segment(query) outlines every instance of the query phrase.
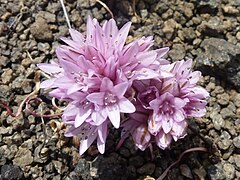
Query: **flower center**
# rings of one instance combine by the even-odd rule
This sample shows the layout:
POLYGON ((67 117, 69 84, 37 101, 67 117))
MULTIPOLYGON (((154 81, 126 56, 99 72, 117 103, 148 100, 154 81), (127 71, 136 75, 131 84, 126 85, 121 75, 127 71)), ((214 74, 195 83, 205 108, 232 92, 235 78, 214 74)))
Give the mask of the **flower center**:
POLYGON ((115 104, 117 101, 117 97, 113 94, 108 92, 105 94, 104 101, 104 105, 107 105, 105 106, 115 104))
POLYGON ((166 101, 160 106, 160 110, 162 114, 167 114, 172 115, 174 112, 173 108, 169 102, 167 101, 166 101))

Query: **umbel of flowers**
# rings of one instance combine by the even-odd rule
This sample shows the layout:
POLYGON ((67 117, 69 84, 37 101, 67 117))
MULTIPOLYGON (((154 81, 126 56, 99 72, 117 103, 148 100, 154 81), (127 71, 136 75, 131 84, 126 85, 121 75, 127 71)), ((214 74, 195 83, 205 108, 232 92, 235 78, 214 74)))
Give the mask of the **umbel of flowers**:
POLYGON ((186 131, 187 123, 186 118, 191 117, 200 117, 205 114, 206 98, 209 96, 206 90, 196 85, 201 75, 199 71, 191 71, 192 60, 183 60, 171 63, 162 57, 168 52, 169 48, 164 48, 153 50, 149 49, 153 46, 153 41, 152 37, 143 37, 126 45, 126 41, 131 24, 130 22, 126 23, 119 31, 115 21, 111 19, 100 26, 97 20, 88 17, 87 23, 86 38, 79 32, 73 29, 69 30, 72 39, 64 38, 61 39, 66 43, 55 50, 59 61, 55 62, 38 64, 39 68, 52 77, 41 83, 41 88, 47 89, 51 89, 50 96, 69 102, 61 117, 68 128, 65 134, 67 137, 76 136, 80 137, 80 144, 79 153, 83 154, 96 139, 98 149, 100 153, 104 153, 107 136, 109 127, 122 128, 121 138, 124 139, 131 135, 137 148, 144 150, 155 142, 162 150, 169 146, 172 140, 176 141, 186 135, 186 131), (124 119, 121 119, 121 113, 124 113, 124 119))

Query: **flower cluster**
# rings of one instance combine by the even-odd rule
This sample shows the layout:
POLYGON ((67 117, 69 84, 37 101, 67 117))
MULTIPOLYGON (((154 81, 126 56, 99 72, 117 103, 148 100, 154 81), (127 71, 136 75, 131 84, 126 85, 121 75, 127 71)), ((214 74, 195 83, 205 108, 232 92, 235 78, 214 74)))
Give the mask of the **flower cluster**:
POLYGON ((187 123, 185 118, 190 117, 199 117, 205 114, 206 97, 209 95, 203 88, 197 86, 196 84, 201 74, 197 71, 191 72, 192 61, 190 60, 171 63, 162 57, 168 52, 169 48, 163 48, 155 50, 149 50, 153 45, 153 41, 152 37, 143 37, 126 45, 125 44, 131 24, 127 23, 119 30, 114 19, 107 21, 101 27, 96 19, 92 19, 88 16, 87 25, 86 37, 74 29, 69 30, 72 39, 62 38, 65 44, 58 48, 56 52, 58 58, 58 62, 45 63, 37 64, 41 70, 50 75, 50 79, 45 80, 41 84, 41 88, 48 89, 52 89, 49 95, 69 102, 63 113, 62 118, 68 129, 65 134, 67 137, 76 136, 80 137, 80 146, 79 153, 83 154, 94 141, 97 140, 97 146, 100 153, 104 153, 106 140, 108 133, 108 128, 112 125, 116 128, 122 127, 122 140, 131 135, 136 145, 139 149, 144 150, 154 141, 162 150, 169 145, 172 139, 176 140, 185 136, 187 123), (121 113, 125 114, 125 119, 121 118, 121 113))

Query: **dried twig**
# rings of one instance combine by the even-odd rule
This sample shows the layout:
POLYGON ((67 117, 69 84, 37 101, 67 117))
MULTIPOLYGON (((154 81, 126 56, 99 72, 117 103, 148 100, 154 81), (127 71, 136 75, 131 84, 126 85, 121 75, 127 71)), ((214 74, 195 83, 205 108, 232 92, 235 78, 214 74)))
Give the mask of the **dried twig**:
POLYGON ((36 96, 34 97, 33 97, 29 99, 28 100, 26 103, 26 111, 28 112, 35 117, 42 117, 46 118, 57 117, 62 115, 62 113, 54 114, 46 114, 40 113, 42 114, 35 113, 34 111, 30 110, 30 101, 35 100, 40 101, 38 102, 42 102, 42 100, 36 96))
POLYGON ((97 2, 103 6, 110 14, 113 19, 114 19, 114 16, 112 12, 108 6, 103 2, 100 0, 96 0, 96 2, 97 2))
POLYGON ((47 118, 56 117, 62 115, 62 113, 56 114, 41 114, 35 113, 35 112, 30 110, 30 101, 35 100, 37 100, 41 102, 43 101, 39 98, 37 98, 37 95, 39 91, 40 87, 40 82, 39 77, 41 73, 41 71, 35 71, 34 82, 35 82, 35 86, 34 91, 27 95, 24 99, 20 104, 16 114, 13 113, 11 109, 8 105, 7 103, 2 100, 0 100, 0 105, 2 105, 7 111, 7 113, 13 117, 19 117, 19 116, 23 110, 23 107, 25 103, 26 105, 26 109, 29 113, 35 117, 41 117, 47 118))
POLYGON ((66 107, 62 108, 57 106, 55 101, 56 99, 54 96, 52 99, 52 105, 57 109, 61 111, 63 111, 67 108, 66 107))
POLYGON ((165 178, 167 174, 170 169, 174 166, 180 162, 184 155, 190 152, 200 151, 207 152, 207 149, 203 147, 197 147, 195 148, 191 148, 187 150, 182 153, 181 154, 178 159, 178 160, 171 164, 162 174, 157 180, 163 180, 164 176, 165 178))

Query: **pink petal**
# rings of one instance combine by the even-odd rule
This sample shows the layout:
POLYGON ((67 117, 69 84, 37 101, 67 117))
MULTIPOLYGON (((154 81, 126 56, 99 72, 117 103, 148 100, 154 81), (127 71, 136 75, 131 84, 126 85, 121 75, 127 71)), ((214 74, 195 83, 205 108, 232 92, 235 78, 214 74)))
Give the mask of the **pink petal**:
POLYGON ((107 123, 108 125, 107 121, 104 121, 98 128, 98 136, 101 142, 103 143, 107 142, 106 141, 108 130, 107 123))
POLYGON ((173 137, 174 140, 177 141, 177 139, 182 137, 185 133, 185 132, 187 125, 186 121, 181 121, 183 122, 180 122, 176 123, 178 122, 173 123, 173 125, 171 133, 173 137))
POLYGON ((131 63, 132 62, 137 58, 135 57, 136 55, 139 51, 139 46, 137 42, 135 43, 127 49, 124 49, 123 53, 124 51, 124 53, 121 58, 120 57, 119 64, 122 66, 127 65, 128 62, 129 64, 129 59, 131 63))
POLYGON ((37 67, 43 71, 48 74, 53 74, 58 73, 63 71, 63 69, 58 66, 60 65, 54 64, 40 63, 41 64, 37 64, 37 67))
POLYGON ((76 116, 77 115, 77 111, 78 107, 77 107, 73 104, 69 103, 65 109, 63 113, 63 116, 76 116))
POLYGON ((56 86, 60 86, 59 87, 68 89, 70 87, 76 83, 71 79, 66 76, 62 76, 64 77, 58 78, 54 81, 56 82, 54 82, 56 86))
POLYGON ((128 84, 129 86, 128 82, 125 82, 118 84, 116 86, 115 85, 113 89, 115 94, 116 94, 118 98, 122 98, 126 92, 128 88, 128 84))
POLYGON ((148 130, 152 135, 156 136, 160 129, 161 129, 162 125, 162 121, 156 121, 154 118, 154 116, 150 116, 152 117, 149 117, 148 122, 148 130))
POLYGON ((172 136, 170 134, 166 134, 162 131, 160 131, 156 137, 156 144, 162 149, 164 149, 169 146, 172 140, 172 136))
POLYGON ((109 78, 105 77, 104 77, 102 81, 102 83, 100 87, 100 90, 103 91, 111 91, 113 88, 113 83, 109 78))
POLYGON ((144 66, 148 66, 154 62, 156 60, 157 54, 153 49, 152 51, 148 51, 144 52, 138 54, 136 58, 140 61, 140 63, 144 65, 144 66))
POLYGON ((165 134, 166 132, 166 134, 170 132, 172 128, 173 122, 171 119, 167 120, 169 119, 166 119, 162 120, 162 127, 165 134))
POLYGON ((70 74, 73 73, 77 73, 81 71, 81 69, 78 65, 66 60, 61 59, 60 61, 59 59, 59 62, 61 66, 65 71, 65 72, 70 74))
POLYGON ((47 88, 51 88, 58 87, 54 84, 56 79, 56 78, 50 78, 52 79, 48 79, 40 83, 40 88, 44 88, 43 89, 47 88))
POLYGON ((91 117, 94 123, 94 125, 98 126, 101 125, 105 120, 106 122, 107 117, 107 113, 105 109, 104 108, 102 109, 97 111, 93 111, 91 115, 91 117))
POLYGON ((72 29, 69 29, 70 34, 73 40, 74 41, 75 41, 81 45, 81 46, 84 45, 84 38, 82 34, 78 31, 74 29, 70 28, 72 29))
POLYGON ((116 36, 118 32, 118 28, 114 19, 110 19, 109 21, 105 21, 103 25, 103 30, 105 33, 107 37, 108 38, 112 39, 112 38, 116 37, 116 36))
POLYGON ((114 127, 118 129, 120 125, 120 113, 118 105, 114 104, 115 105, 107 106, 106 107, 106 111, 109 118, 114 127))
POLYGON ((189 82, 192 84, 196 84, 199 80, 199 79, 201 76, 201 72, 199 71, 195 71, 190 74, 190 77, 187 78, 189 78, 189 82))
POLYGON ((69 95, 78 91, 81 89, 82 89, 83 86, 79 84, 76 83, 74 84, 73 85, 68 88, 70 89, 67 89, 67 94, 69 95))
POLYGON ((126 41, 131 25, 131 22, 129 22, 125 24, 119 31, 115 39, 115 43, 114 41, 116 47, 120 50, 122 50, 123 47, 126 41))
POLYGON ((173 115, 173 119, 177 122, 183 121, 185 118, 185 117, 182 111, 180 110, 175 110, 175 113, 173 115))
POLYGON ((124 96, 123 98, 119 100, 118 104, 120 112, 125 113, 132 113, 136 111, 136 110, 135 106, 126 98, 124 96))
POLYGON ((95 92, 97 93, 92 93, 87 96, 86 99, 93 103, 101 106, 104 105, 104 102, 103 102, 105 94, 104 92, 95 92))
POLYGON ((74 126, 70 126, 72 127, 68 128, 64 135, 66 137, 70 137, 80 134, 81 130, 80 128, 75 128, 74 126))
POLYGON ((92 109, 90 108, 81 107, 79 110, 75 119, 75 121, 74 125, 76 128, 80 126, 80 124, 81 126, 83 122, 91 115, 92 109))
POLYGON ((144 151, 148 146, 150 142, 151 138, 151 136, 147 129, 148 128, 144 125, 140 125, 140 126, 136 128, 133 134, 132 134, 135 145, 141 150, 144 151))
POLYGON ((56 98, 60 99, 64 99, 66 95, 64 91, 58 88, 59 89, 55 89, 49 92, 49 95, 56 98))
POLYGON ((166 55, 169 50, 169 47, 166 47, 158 49, 156 51, 158 55, 157 54, 158 58, 162 58, 165 54, 166 55))
POLYGON ((81 155, 86 151, 97 137, 97 132, 92 133, 94 134, 91 133, 91 134, 88 138, 83 140, 80 142, 79 153, 81 155))
POLYGON ((105 145, 106 143, 101 141, 99 137, 98 137, 97 141, 97 145, 98 151, 102 154, 104 154, 105 150, 105 145))
POLYGON ((60 39, 70 46, 76 50, 78 50, 82 48, 82 47, 81 43, 77 42, 67 38, 63 37, 60 39))
POLYGON ((98 50, 103 54, 105 54, 105 49, 106 51, 105 46, 105 42, 106 44, 105 39, 106 39, 103 31, 99 24, 96 24, 95 36, 94 41, 95 39, 95 45, 98 50))
POLYGON ((186 105, 186 101, 183 100, 179 98, 176 97, 172 100, 174 100, 173 104, 174 104, 176 108, 181 108, 185 106, 186 105))
POLYGON ((147 68, 143 68, 140 70, 136 71, 135 76, 134 74, 133 79, 140 80, 144 80, 156 78, 160 76, 161 75, 157 72, 153 70, 147 68))
POLYGON ((95 29, 95 27, 93 19, 89 16, 87 18, 87 27, 86 25, 87 31, 86 30, 87 35, 86 38, 87 42, 91 42, 93 38, 95 29))

